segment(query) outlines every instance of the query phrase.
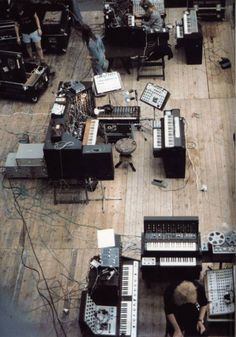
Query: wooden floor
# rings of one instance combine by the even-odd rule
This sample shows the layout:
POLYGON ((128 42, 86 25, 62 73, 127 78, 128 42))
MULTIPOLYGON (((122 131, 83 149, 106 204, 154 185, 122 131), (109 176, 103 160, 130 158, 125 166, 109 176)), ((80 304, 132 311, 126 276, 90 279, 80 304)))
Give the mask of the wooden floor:
MULTIPOLYGON (((86 279, 90 258, 98 253, 96 234, 97 229, 113 228, 117 234, 121 235, 123 246, 123 255, 140 259, 140 239, 143 228, 143 217, 149 215, 174 216, 199 216, 199 224, 202 240, 206 240, 208 232, 217 230, 225 232, 235 229, 235 144, 233 140, 235 129, 235 99, 232 69, 221 70, 217 61, 222 57, 227 57, 233 60, 233 42, 230 25, 226 22, 203 23, 204 47, 202 65, 186 65, 182 49, 174 49, 174 31, 171 32, 171 41, 174 58, 166 61, 166 80, 156 79, 142 79, 136 82, 136 70, 132 68, 130 76, 117 64, 113 67, 120 73, 125 90, 137 89, 139 98, 147 82, 155 82, 170 91, 171 95, 165 108, 179 108, 186 121, 187 163, 185 179, 166 179, 161 160, 152 156, 152 135, 150 118, 153 118, 153 109, 140 101, 143 128, 135 133, 137 148, 133 156, 133 162, 136 169, 135 173, 129 168, 121 167, 115 170, 115 180, 101 183, 105 190, 105 201, 90 201, 88 205, 71 204, 67 205, 54 205, 52 187, 47 182, 39 180, 18 180, 10 182, 2 177, 0 206, 1 224, 0 249, 0 289, 9 313, 8 318, 2 319, 9 330, 14 318, 17 331, 24 331, 24 337, 37 336, 52 337, 56 336, 53 326, 51 312, 47 302, 39 296, 38 291, 45 296, 49 297, 44 278, 46 278, 57 312, 65 331, 65 335, 57 323, 58 336, 76 337, 81 335, 77 323, 81 291, 86 288, 86 279), (164 189, 150 184, 154 179, 164 179, 169 185, 164 189), (207 192, 200 191, 202 185, 207 185, 207 192), (67 316, 63 312, 63 308, 70 308, 67 316), (16 207, 16 201, 20 208, 18 213, 16 207), (31 242, 27 233, 26 226, 30 234, 31 242)), ((49 110, 53 103, 58 83, 62 80, 90 80, 92 75, 86 47, 82 44, 80 34, 73 30, 67 53, 63 55, 46 55, 46 61, 56 70, 56 76, 51 85, 37 104, 0 100, 0 123, 1 136, 0 151, 1 166, 4 166, 8 152, 16 152, 21 134, 28 132, 31 143, 43 143, 49 120, 49 110)), ((163 337, 165 325, 162 299, 164 284, 158 284, 151 289, 147 289, 141 280, 140 290, 139 337, 163 337)), ((92 26, 94 30, 101 31, 102 13, 83 13, 84 20, 92 26)), ((181 17, 182 9, 168 9, 166 22, 172 25, 181 17)), ((120 93, 110 96, 112 104, 124 104, 124 95, 120 93)), ((102 194, 101 185, 95 191, 88 194, 90 199, 100 198, 102 194)), ((107 103, 107 98, 98 98, 97 105, 107 103)), ((118 154, 114 151, 114 162, 118 162, 118 154)), ((155 117, 161 117, 163 112, 157 111, 155 117)))

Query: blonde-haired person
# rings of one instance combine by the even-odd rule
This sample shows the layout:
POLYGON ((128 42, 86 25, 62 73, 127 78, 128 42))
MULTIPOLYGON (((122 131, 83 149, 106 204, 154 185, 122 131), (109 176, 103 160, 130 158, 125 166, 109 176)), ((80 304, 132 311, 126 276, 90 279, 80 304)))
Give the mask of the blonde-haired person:
POLYGON ((199 282, 195 281, 184 281, 168 286, 165 292, 164 296, 164 300, 165 312, 167 319, 167 330, 171 336, 176 337, 191 336, 206 336, 205 317, 208 302, 205 293, 205 289, 199 282))
POLYGON ((143 17, 142 18, 142 26, 146 28, 148 30, 154 29, 159 30, 163 27, 163 21, 159 12, 153 4, 148 0, 141 0, 140 2, 140 6, 144 9, 145 13, 143 17))

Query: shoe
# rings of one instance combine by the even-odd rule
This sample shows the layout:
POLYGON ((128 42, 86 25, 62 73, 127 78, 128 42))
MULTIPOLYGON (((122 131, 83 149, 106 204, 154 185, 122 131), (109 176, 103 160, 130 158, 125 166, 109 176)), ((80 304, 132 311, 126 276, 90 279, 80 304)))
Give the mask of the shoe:
POLYGON ((44 67, 48 67, 47 63, 44 61, 40 61, 40 66, 44 67))

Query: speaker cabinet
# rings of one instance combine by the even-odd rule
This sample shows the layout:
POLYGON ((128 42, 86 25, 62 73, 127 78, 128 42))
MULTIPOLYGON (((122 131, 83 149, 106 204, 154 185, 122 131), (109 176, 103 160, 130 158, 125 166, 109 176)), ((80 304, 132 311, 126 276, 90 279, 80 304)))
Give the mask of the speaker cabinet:
POLYGON ((112 144, 98 144, 96 145, 84 145, 82 150, 83 166, 84 175, 87 177, 95 178, 99 180, 114 180, 114 167, 112 149, 112 144))
POLYGON ((62 144, 68 143, 68 146, 64 147, 57 143, 52 143, 49 136, 46 140, 43 151, 44 151, 44 157, 47 165, 48 177, 54 180, 63 179, 84 179, 82 164, 82 145, 80 140, 76 139, 70 134, 64 133, 62 136, 62 144))
POLYGON ((186 58, 186 63, 190 65, 193 64, 202 64, 202 54, 203 42, 203 38, 201 34, 199 33, 195 33, 190 34, 189 38, 185 36, 184 42, 184 46, 186 58))
POLYGON ((164 151, 163 157, 164 171, 165 169, 166 178, 185 178, 186 155, 186 149, 184 148, 174 148, 167 152, 166 154, 164 151))

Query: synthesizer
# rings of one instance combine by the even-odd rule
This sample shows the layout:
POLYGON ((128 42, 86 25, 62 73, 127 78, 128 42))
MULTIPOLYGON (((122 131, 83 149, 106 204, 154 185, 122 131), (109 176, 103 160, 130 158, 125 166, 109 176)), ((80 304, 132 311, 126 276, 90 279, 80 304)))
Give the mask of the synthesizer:
POLYGON ((183 15, 183 26, 184 34, 188 34, 197 33, 199 32, 198 25, 197 15, 196 10, 191 10, 189 11, 185 11, 183 15))
POLYGON ((212 317, 219 317, 219 315, 222 315, 234 313, 235 308, 234 307, 234 284, 235 280, 232 268, 224 268, 226 269, 211 270, 207 270, 206 275, 206 294, 209 301, 209 310, 208 314, 212 317))
POLYGON ((185 178, 186 149, 185 142, 185 128, 184 119, 180 115, 180 109, 174 109, 170 110, 164 110, 164 117, 158 120, 154 120, 153 125, 153 157, 162 157, 165 171, 167 178, 185 178))
POLYGON ((194 276, 198 275, 201 270, 202 262, 200 248, 200 235, 198 231, 198 217, 144 217, 144 232, 142 235, 142 244, 141 265, 143 276, 149 278, 150 276, 150 271, 153 272, 163 273, 163 275, 170 275, 171 272, 177 270, 186 275, 193 274, 194 276))
POLYGON ((95 113, 99 121, 104 123, 108 122, 109 123, 113 122, 114 123, 139 123, 140 119, 140 107, 138 106, 114 106, 108 105, 110 106, 99 107, 95 109, 95 113))
POLYGON ((203 35, 200 24, 198 22, 197 14, 195 9, 190 9, 192 10, 184 11, 182 19, 180 22, 176 22, 176 39, 177 43, 176 47, 182 47, 183 45, 185 51, 186 59, 187 64, 201 64, 202 62, 203 35))
POLYGON ((162 127, 160 120, 154 120, 153 123, 153 151, 154 157, 158 157, 161 156, 161 151, 163 147, 162 127))
MULTIPOLYGON (((117 268, 118 274, 118 283, 117 287, 112 277, 104 280, 105 288, 102 281, 96 282, 96 286, 91 288, 93 289, 97 287, 96 291, 97 295, 95 299, 94 292, 83 291, 81 300, 79 322, 82 334, 82 336, 113 336, 117 337, 120 336, 137 337, 138 325, 138 298, 139 276, 139 262, 131 259, 121 258, 120 267, 117 268), (112 303, 112 294, 109 294, 109 290, 114 294, 115 291, 118 300, 112 303), (105 304, 104 297, 106 297, 106 302, 105 304), (99 295, 99 290, 102 293, 99 295)), ((106 269, 102 268, 101 270, 98 270, 96 275, 105 275, 106 269)), ((108 270, 112 270, 109 267, 108 270)))
POLYGON ((122 268, 121 294, 120 318, 119 335, 123 336, 127 336, 136 337, 137 335, 138 310, 138 294, 139 262, 130 260, 131 261, 124 262, 122 268))
POLYGON ((162 110, 167 102, 168 98, 169 98, 170 94, 165 88, 161 87, 156 84, 148 83, 144 89, 142 94, 140 98, 141 101, 151 106, 160 110, 162 110))
POLYGON ((95 145, 96 143, 98 129, 99 121, 96 119, 87 119, 85 123, 85 128, 83 138, 83 142, 82 140, 83 145, 95 145))

